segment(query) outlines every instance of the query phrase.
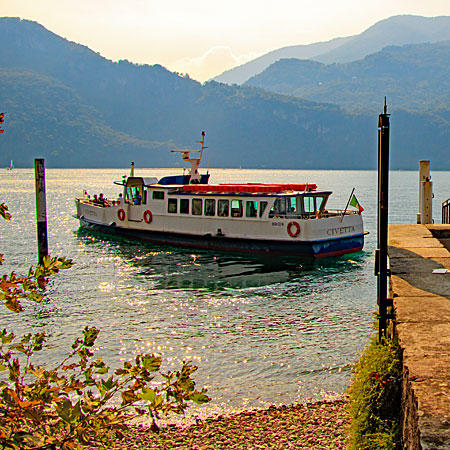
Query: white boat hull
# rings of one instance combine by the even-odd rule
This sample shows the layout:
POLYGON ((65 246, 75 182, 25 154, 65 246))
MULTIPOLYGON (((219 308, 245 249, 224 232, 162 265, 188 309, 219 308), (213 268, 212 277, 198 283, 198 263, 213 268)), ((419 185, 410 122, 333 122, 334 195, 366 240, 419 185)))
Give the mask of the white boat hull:
POLYGON ((106 207, 98 206, 77 198, 77 217, 82 228, 106 234, 156 243, 213 250, 280 254, 303 257, 329 257, 359 251, 364 247, 364 233, 362 219, 359 214, 334 215, 304 219, 298 217, 286 218, 247 218, 191 216, 171 216, 152 207, 150 222, 148 213, 150 206, 129 204, 106 207))

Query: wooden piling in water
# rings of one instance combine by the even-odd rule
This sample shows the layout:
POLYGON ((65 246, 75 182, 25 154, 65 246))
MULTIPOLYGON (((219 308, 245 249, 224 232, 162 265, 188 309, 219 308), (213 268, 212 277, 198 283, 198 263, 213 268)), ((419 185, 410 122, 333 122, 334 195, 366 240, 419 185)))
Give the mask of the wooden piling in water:
POLYGON ((47 224, 46 201, 45 172, 45 164, 44 159, 35 159, 35 187, 36 203, 37 225, 38 258, 39 263, 43 263, 43 258, 48 255, 48 245, 47 224))
POLYGON ((417 224, 432 224, 432 185, 430 173, 430 161, 426 160, 421 160, 419 163, 419 212, 417 215, 417 224))
POLYGON ((377 277, 377 301, 379 309, 379 340, 386 332, 388 315, 387 310, 389 305, 388 296, 388 210, 389 182, 389 143, 390 127, 389 114, 387 114, 387 107, 385 99, 384 113, 379 115, 378 130, 378 207, 377 246, 375 262, 375 274, 377 277))

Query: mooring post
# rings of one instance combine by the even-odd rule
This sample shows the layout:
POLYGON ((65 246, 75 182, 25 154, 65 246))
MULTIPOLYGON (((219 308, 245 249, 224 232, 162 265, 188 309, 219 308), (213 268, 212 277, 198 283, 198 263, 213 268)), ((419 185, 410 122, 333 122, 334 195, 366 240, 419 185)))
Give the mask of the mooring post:
POLYGON ((375 273, 377 277, 377 299, 379 310, 379 340, 386 332, 387 325, 388 289, 388 205, 389 183, 389 139, 390 127, 389 116, 385 98, 384 113, 379 115, 378 130, 378 213, 377 246, 375 262, 375 273))
POLYGON ((422 224, 432 224, 432 185, 430 173, 430 161, 426 160, 421 160, 419 163, 419 212, 417 215, 417 223, 422 224))
POLYGON ((36 202, 37 224, 38 255, 38 260, 41 265, 44 257, 48 255, 48 246, 47 225, 46 202, 45 172, 44 159, 35 159, 35 188, 36 202))

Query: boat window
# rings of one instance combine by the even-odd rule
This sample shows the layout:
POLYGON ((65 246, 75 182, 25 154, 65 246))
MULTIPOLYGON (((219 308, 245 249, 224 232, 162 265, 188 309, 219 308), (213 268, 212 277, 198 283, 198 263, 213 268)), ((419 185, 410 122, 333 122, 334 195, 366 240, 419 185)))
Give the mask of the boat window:
POLYGON ((266 201, 261 201, 260 204, 259 217, 262 217, 267 206, 268 202, 266 201))
POLYGON ((162 191, 153 191, 152 197, 153 199, 162 200, 164 199, 164 192, 162 191))
POLYGON ((286 214, 286 198, 284 197, 278 197, 275 201, 269 213, 269 217, 278 217, 285 216, 286 214))
POLYGON ((215 199, 205 199, 205 201, 204 212, 206 216, 214 216, 215 214, 215 199))
POLYGON ((231 203, 231 216, 234 217, 242 217, 243 213, 243 201, 241 200, 232 200, 231 203))
POLYGON ((257 201, 255 200, 249 200, 251 201, 246 201, 246 217, 257 217, 257 201))
MULTIPOLYGON (((132 200, 134 197, 133 188, 129 187, 127 187, 126 190, 126 196, 127 200, 132 200)), ((134 190, 135 192, 135 189, 134 190)))
POLYGON ((139 187, 135 186, 128 186, 126 190, 127 199, 134 205, 138 205, 142 204, 142 197, 140 193, 139 187))
POLYGON ((320 211, 321 207, 323 203, 324 199, 322 196, 316 196, 316 210, 319 211, 320 211))
POLYGON ((192 209, 191 211, 192 215, 202 215, 202 199, 193 199, 192 202, 192 209))
POLYGON ((175 198, 169 198, 168 201, 168 213, 177 213, 177 199, 175 198))
POLYGON ((229 215, 229 200, 220 199, 218 202, 217 215, 223 217, 228 217, 229 215))
POLYGON ((315 205, 314 196, 304 196, 303 199, 303 208, 305 213, 315 213, 316 210, 315 205))
POLYGON ((297 201, 296 197, 292 196, 293 197, 288 197, 286 198, 287 208, 287 215, 290 216, 296 215, 298 214, 297 207, 297 201))
POLYGON ((189 214, 189 199, 180 199, 180 213, 183 214, 189 214))

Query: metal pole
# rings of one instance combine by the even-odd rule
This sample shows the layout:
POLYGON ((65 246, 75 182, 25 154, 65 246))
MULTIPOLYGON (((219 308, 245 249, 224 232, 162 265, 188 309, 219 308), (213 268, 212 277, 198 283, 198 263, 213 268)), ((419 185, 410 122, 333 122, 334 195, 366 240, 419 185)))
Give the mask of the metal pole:
POLYGON ((354 192, 355 190, 355 188, 353 188, 349 198, 347 202, 346 206, 341 218, 341 223, 342 221, 344 216, 347 210, 351 200, 354 192))
POLYGON ((388 263, 387 259, 388 255, 388 205, 389 183, 389 138, 390 126, 389 117, 385 98, 384 113, 379 115, 378 130, 378 215, 377 250, 375 263, 376 267, 375 269, 377 277, 377 294, 379 310, 379 340, 385 334, 387 326, 387 309, 388 303, 387 299, 388 287, 388 263))
POLYGON ((38 260, 41 265, 44 257, 48 255, 48 246, 47 225, 46 202, 45 173, 44 159, 35 159, 35 186, 36 202, 37 224, 38 255, 38 260))

